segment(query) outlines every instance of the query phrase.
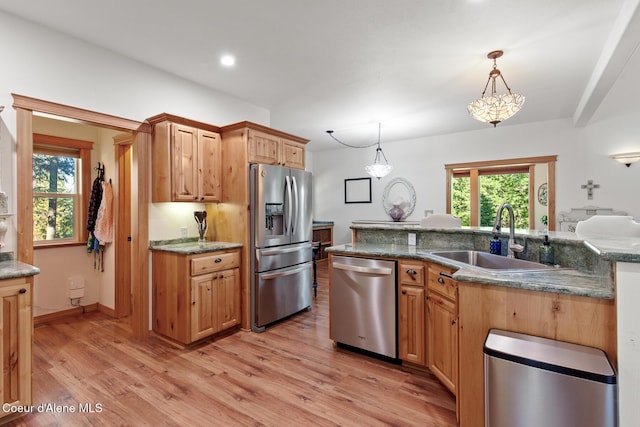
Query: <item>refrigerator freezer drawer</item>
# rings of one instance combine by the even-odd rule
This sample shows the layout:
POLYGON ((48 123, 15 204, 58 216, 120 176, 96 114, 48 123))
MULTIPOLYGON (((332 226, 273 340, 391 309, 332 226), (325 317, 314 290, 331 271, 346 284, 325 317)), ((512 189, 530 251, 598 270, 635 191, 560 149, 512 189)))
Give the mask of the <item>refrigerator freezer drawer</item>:
POLYGON ((312 263, 308 262, 290 267, 256 274, 256 326, 261 327, 281 319, 311 306, 312 302, 312 263))
POLYGON ((256 272, 264 272, 312 261, 312 246, 310 242, 305 243, 268 248, 256 249, 256 272))

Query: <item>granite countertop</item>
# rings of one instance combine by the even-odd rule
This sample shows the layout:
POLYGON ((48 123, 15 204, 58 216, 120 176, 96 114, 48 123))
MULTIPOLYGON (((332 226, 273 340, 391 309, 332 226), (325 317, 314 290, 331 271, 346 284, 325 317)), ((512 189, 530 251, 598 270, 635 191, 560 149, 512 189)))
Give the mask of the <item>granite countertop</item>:
POLYGON ((244 245, 234 242, 209 241, 205 242, 191 241, 182 241, 174 242, 170 241, 166 242, 152 242, 150 246, 150 250, 169 252, 188 255, 204 253, 230 249, 240 248, 244 245))
POLYGON ((312 222, 312 226, 315 227, 320 227, 333 226, 335 222, 331 221, 323 221, 315 220, 312 222))
MULTIPOLYGON (((640 237, 623 237, 615 236, 611 237, 592 235, 581 235, 573 232, 529 230, 515 229, 515 236, 531 238, 541 240, 546 233, 552 241, 582 243, 596 253, 603 260, 610 261, 640 263, 640 237)), ((403 222, 387 223, 379 221, 368 223, 364 221, 354 221, 350 228, 358 230, 399 230, 411 232, 436 231, 443 233, 467 233, 491 237, 493 227, 472 227, 466 226, 458 228, 426 228, 412 222, 403 222)))
POLYGON ((19 261, 13 260, 7 260, 3 261, 0 261, 0 280, 17 278, 22 277, 27 277, 36 275, 40 273, 40 269, 34 266, 19 261))
POLYGON ((474 267, 467 264, 430 254, 438 248, 424 249, 406 245, 382 244, 346 244, 326 248, 327 252, 344 255, 385 257, 413 259, 433 262, 457 269, 453 276, 455 280, 462 282, 470 282, 540 291, 552 292, 608 299, 614 299, 614 290, 602 277, 574 269, 567 269, 563 268, 522 272, 509 271, 503 272, 474 267))
POLYGON ((640 263, 640 238, 626 237, 612 237, 594 236, 592 237, 586 237, 585 244, 595 252, 602 258, 610 261, 623 262, 640 263))

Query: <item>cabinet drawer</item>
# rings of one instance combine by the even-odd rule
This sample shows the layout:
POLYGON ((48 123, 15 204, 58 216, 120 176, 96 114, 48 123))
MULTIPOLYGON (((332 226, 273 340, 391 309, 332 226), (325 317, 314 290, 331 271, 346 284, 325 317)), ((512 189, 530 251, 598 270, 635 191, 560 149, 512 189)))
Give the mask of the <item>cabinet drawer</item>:
POLYGON ((430 293, 427 297, 431 303, 441 307, 451 313, 456 314, 456 303, 446 298, 440 296, 436 293, 430 293))
POLYGON ((453 278, 446 276, 453 274, 452 270, 445 268, 440 268, 437 266, 431 266, 428 271, 428 279, 427 286, 429 291, 437 292, 454 300, 456 300, 457 292, 457 283, 453 278))
POLYGON ((196 275, 234 268, 239 266, 239 260, 240 256, 238 252, 232 253, 216 253, 203 256, 195 257, 191 259, 191 275, 196 275))
POLYGON ((401 284, 411 285, 416 286, 424 286, 424 267, 422 264, 404 263, 400 263, 399 268, 399 280, 401 284))

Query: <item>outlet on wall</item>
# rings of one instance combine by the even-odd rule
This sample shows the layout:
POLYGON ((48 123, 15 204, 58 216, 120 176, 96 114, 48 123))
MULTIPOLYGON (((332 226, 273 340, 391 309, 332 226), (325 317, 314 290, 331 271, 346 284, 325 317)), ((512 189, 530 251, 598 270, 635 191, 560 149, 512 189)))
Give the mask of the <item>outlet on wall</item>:
POLYGON ((416 246, 416 233, 408 233, 408 245, 411 246, 416 246))
POLYGON ((186 226, 181 226, 180 229, 180 234, 182 238, 186 238, 187 236, 188 231, 188 227, 186 226))

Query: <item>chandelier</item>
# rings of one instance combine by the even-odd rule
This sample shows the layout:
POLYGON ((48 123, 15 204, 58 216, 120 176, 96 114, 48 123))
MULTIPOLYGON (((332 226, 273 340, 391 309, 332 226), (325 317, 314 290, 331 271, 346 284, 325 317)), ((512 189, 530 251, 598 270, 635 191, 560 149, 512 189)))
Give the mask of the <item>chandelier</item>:
POLYGON ((333 135, 333 130, 328 130, 326 131, 332 139, 345 146, 352 148, 368 148, 377 145, 374 161, 372 164, 365 166, 365 171, 371 176, 380 179, 388 175, 394 167, 389 165, 386 157, 380 145, 381 124, 378 122, 378 139, 376 143, 371 144, 364 146, 355 146, 342 142, 333 135))
POLYGON ((473 118, 480 121, 493 124, 495 126, 499 123, 515 115, 521 108, 525 100, 524 96, 512 92, 499 69, 497 69, 496 59, 503 55, 503 51, 497 50, 487 54, 488 59, 493 59, 493 67, 489 74, 487 82, 480 98, 468 104, 467 110, 473 118), (496 80, 499 76, 509 93, 503 94, 496 94, 496 80), (491 83, 491 92, 490 96, 485 96, 489 83, 491 83))

